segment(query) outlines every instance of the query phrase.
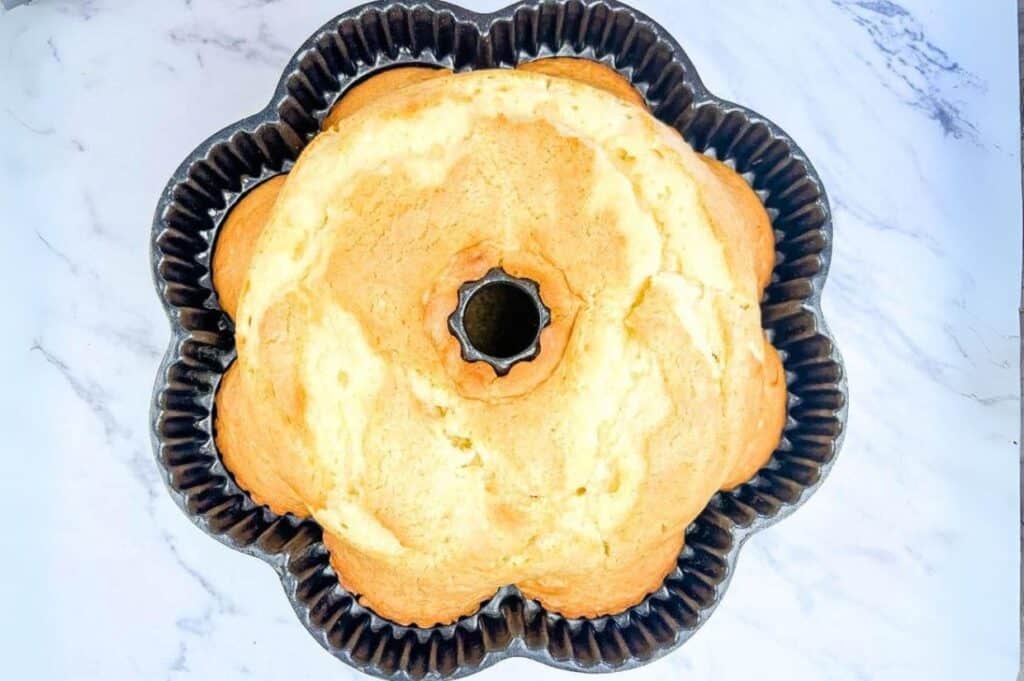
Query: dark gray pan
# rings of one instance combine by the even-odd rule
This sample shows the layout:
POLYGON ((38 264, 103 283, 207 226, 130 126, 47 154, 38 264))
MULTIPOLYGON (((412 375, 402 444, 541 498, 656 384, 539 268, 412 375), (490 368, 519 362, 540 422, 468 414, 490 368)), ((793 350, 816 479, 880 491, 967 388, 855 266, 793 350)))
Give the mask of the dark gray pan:
POLYGON ((723 596, 744 539, 791 512, 812 494, 829 470, 839 448, 845 420, 846 391, 841 360, 819 309, 832 243, 830 211, 822 184, 805 155, 783 131, 760 115, 709 94, 677 41, 650 18, 613 0, 524 2, 488 15, 437 2, 418 4, 372 2, 334 17, 303 44, 288 65, 267 108, 216 133, 188 156, 171 178, 157 206, 152 233, 152 260, 157 290, 171 320, 172 338, 156 381, 152 414, 154 451, 174 500, 199 527, 228 546, 263 559, 275 568, 299 619, 319 643, 343 662, 370 674, 403 679, 463 677, 507 657, 520 656, 565 669, 600 672, 637 667, 683 644, 710 615, 723 596), (425 628, 398 626, 365 609, 339 585, 315 522, 276 514, 254 503, 222 466, 213 439, 214 395, 223 372, 234 358, 232 323, 220 308, 210 278, 210 260, 219 225, 236 200, 254 185, 290 168, 333 103, 361 78, 395 64, 419 63, 456 69, 500 68, 555 54, 594 59, 611 66, 637 86, 656 117, 675 129, 695 148, 733 164, 753 185, 771 214, 777 242, 777 266, 762 305, 764 325, 783 354, 789 389, 788 426, 777 452, 754 478, 736 490, 717 494, 690 527, 676 569, 641 603, 615 616, 568 620, 505 586, 474 614, 448 626, 425 628))

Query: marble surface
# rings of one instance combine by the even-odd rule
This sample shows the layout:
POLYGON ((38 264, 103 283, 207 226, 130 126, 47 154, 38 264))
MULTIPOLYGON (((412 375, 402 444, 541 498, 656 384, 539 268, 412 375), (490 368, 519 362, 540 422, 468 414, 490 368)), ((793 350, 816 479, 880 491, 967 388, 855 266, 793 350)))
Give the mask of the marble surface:
MULTIPOLYGON (((762 111, 791 133, 814 161, 830 194, 835 215, 836 253, 823 304, 847 361, 852 405, 845 449, 828 482, 801 511, 746 545, 728 596, 711 620, 683 649, 623 679, 1010 679, 1018 668, 1018 306, 1021 254, 1021 213, 1015 10, 1013 3, 915 0, 635 1, 684 44, 711 90, 762 111)), ((150 221, 158 195, 181 158, 209 133, 263 106, 293 48, 349 0, 40 0, 0 15, 0 197, 4 330, 0 343, 5 390, 0 391, 5 469, 0 477, 6 533, 0 579, 5 677, 44 679, 358 678, 321 649, 296 621, 270 568, 210 540, 187 521, 165 493, 150 451, 148 413, 153 376, 169 332, 152 286, 148 258, 150 221)), ((480 681, 520 678, 565 679, 569 674, 515 659, 480 674, 480 681)), ((497 9, 498 1, 469 3, 479 9, 497 9)))

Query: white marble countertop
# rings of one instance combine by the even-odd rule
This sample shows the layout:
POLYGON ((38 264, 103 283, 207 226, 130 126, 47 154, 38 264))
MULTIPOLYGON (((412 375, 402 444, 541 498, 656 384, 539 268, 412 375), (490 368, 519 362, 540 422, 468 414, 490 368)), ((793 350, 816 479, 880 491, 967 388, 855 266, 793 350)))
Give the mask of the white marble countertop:
MULTIPOLYGON (((1018 666, 1018 387, 1021 214, 1015 3, 914 0, 635 1, 679 38, 712 91, 763 112, 792 134, 815 163, 831 196, 835 217, 834 262, 823 305, 847 362, 852 406, 844 451, 825 486, 803 509, 747 544, 725 603, 683 649, 623 679, 1010 679, 1018 666)), ((296 621, 272 571, 260 562, 220 546, 191 525, 166 495, 150 450, 148 416, 152 383, 169 327, 152 287, 148 255, 151 214, 164 183, 185 154, 209 134, 264 105, 294 47, 350 0, 39 0, 0 15, 0 207, 5 331, 0 338, 6 390, 0 391, 5 468, 0 479, 8 535, 1 568, 4 665, 7 678, 72 679, 355 678, 359 675, 325 653, 296 621)), ((514 659, 478 675, 481 681, 521 678, 568 679, 570 674, 514 659)), ((497 9, 502 0, 468 3, 478 9, 497 9)))

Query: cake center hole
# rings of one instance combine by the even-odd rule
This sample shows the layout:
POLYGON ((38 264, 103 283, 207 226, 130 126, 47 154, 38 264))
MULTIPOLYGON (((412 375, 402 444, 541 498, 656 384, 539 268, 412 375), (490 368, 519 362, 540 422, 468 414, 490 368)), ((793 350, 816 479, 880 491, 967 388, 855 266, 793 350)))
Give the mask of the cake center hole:
POLYGON ((472 295, 466 305, 463 320, 464 327, 469 341, 478 352, 497 358, 510 358, 527 349, 536 338, 540 328, 540 316, 538 308, 530 294, 515 284, 499 281, 484 285, 472 295))

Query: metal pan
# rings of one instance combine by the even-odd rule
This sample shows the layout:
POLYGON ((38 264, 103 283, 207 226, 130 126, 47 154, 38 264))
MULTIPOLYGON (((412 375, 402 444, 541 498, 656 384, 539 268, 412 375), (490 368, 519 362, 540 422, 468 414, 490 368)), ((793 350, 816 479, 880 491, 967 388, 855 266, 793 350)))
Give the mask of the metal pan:
POLYGON ((842 440, 847 397, 841 359, 822 317, 819 300, 829 265, 832 237, 830 210, 821 182, 805 155, 783 131, 759 114, 709 94, 682 48, 652 19, 613 0, 523 2, 487 15, 443 3, 371 2, 337 16, 312 35, 290 60, 267 108, 216 133, 189 154, 171 178, 157 205, 152 231, 152 262, 157 291, 171 321, 172 338, 156 379, 151 419, 155 454, 173 498, 198 527, 228 545, 272 564, 301 622, 324 647, 343 662, 372 675, 403 679, 445 679, 468 675, 507 657, 520 656, 570 670, 604 672, 637 667, 678 647, 699 628, 722 599, 743 540, 793 511, 815 491, 830 468, 842 440), (276 514, 254 503, 222 466, 213 438, 214 395, 223 373, 234 357, 232 323, 220 308, 210 278, 210 261, 220 223, 239 197, 255 185, 290 168, 335 101, 360 79, 396 64, 418 63, 455 69, 501 68, 552 55, 586 57, 609 65, 633 83, 656 117, 677 130, 694 148, 736 166, 763 199, 776 229, 777 265, 762 304, 763 323, 782 354, 789 388, 788 422, 782 442, 768 464, 744 486, 717 494, 688 529, 677 566, 656 592, 617 616, 570 620, 525 598, 513 587, 504 587, 475 613, 450 625, 425 628, 396 625, 363 607, 339 585, 315 522, 276 514))

